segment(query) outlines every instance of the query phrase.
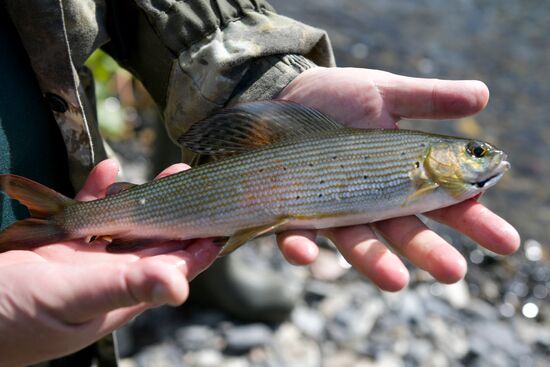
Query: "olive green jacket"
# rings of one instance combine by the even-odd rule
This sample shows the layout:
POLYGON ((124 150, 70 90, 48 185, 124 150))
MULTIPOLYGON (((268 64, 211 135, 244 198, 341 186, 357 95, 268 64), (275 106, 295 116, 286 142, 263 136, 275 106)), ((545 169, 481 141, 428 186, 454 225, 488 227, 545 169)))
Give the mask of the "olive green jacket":
POLYGON ((167 0, 4 0, 4 4, 20 35, 43 93, 51 108, 61 131, 68 153, 71 179, 75 188, 79 189, 92 166, 106 156, 97 126, 92 76, 84 63, 94 50, 101 47, 140 79, 158 104, 170 136, 174 140, 193 123, 203 118, 219 107, 242 101, 272 98, 300 72, 315 65, 332 66, 335 61, 325 32, 277 14, 269 4, 262 0, 191 0, 187 1, 167 0))

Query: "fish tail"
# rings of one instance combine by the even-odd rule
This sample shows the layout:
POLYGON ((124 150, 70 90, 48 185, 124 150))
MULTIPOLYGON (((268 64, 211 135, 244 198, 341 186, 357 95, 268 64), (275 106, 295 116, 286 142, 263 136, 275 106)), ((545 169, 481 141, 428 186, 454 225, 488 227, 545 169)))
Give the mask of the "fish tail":
POLYGON ((31 180, 16 175, 4 174, 0 176, 0 187, 9 196, 27 207, 32 217, 30 218, 18 221, 9 226, 0 233, 0 252, 16 249, 26 249, 70 239, 72 235, 51 220, 51 218, 64 211, 66 207, 78 202, 69 198, 49 188, 31 180))

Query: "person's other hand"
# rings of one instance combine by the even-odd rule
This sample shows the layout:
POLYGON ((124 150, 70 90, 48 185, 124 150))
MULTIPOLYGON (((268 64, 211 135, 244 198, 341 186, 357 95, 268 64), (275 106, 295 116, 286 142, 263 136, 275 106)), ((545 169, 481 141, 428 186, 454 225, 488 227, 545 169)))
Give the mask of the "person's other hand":
MULTIPOLYGON (((347 126, 367 128, 396 128, 399 120, 403 118, 445 119, 462 117, 477 113, 485 107, 489 98, 489 92, 484 83, 477 81, 453 81, 405 77, 378 70, 347 68, 315 68, 303 72, 285 88, 277 98, 292 101, 316 108, 347 126)), ((400 259, 378 239, 376 231, 389 243, 394 251, 407 258, 417 266, 427 271, 439 281, 445 283, 453 283, 463 278, 467 267, 466 262, 461 254, 441 237, 429 229, 417 216, 408 216, 378 222, 373 224, 331 229, 320 232, 334 242, 344 257, 359 271, 368 277, 380 288, 389 291, 396 291, 405 287, 409 279, 408 271, 400 259)), ((518 233, 513 227, 474 199, 470 199, 456 205, 426 213, 428 217, 445 224, 465 234, 484 247, 499 254, 509 254, 517 250, 520 241, 518 233)), ((315 259, 318 249, 314 242, 315 231, 286 231, 278 235, 278 242, 284 255, 292 264, 308 264, 315 259)))
MULTIPOLYGON (((31 251, 15 250, 0 254, 0 358, 2 366, 24 365, 65 355, 84 347, 119 327, 146 309, 164 304, 179 305, 188 298, 188 282, 213 262, 221 248, 208 239, 163 244, 131 254, 112 254, 105 251, 106 242, 99 240, 89 244, 81 240, 43 246, 31 251)), ((76 198, 80 200, 91 200, 104 196, 107 187, 115 181, 118 169, 116 161, 106 160, 97 165, 90 174, 84 187, 76 198)), ((165 176, 186 169, 186 165, 178 164, 165 169, 159 176, 165 176)))

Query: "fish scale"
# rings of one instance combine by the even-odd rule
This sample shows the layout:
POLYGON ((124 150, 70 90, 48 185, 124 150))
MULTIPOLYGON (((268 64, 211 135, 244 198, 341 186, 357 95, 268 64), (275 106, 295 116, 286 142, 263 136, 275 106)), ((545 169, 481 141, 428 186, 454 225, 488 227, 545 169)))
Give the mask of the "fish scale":
POLYGON ((286 142, 210 164, 144 185, 104 200, 85 203, 72 209, 87 213, 78 216, 69 208, 66 213, 66 229, 76 231, 87 231, 97 228, 128 226, 128 230, 145 225, 162 229, 163 233, 154 234, 181 233, 191 237, 221 235, 219 226, 223 227, 223 235, 232 235, 231 231, 238 226, 251 226, 266 223, 282 216, 313 217, 330 213, 336 216, 381 208, 390 196, 401 203, 414 191, 409 174, 416 160, 420 160, 427 138, 414 132, 402 131, 389 135, 383 130, 372 131, 349 129, 344 129, 336 134, 318 134, 313 138, 290 144, 286 142), (90 217, 97 218, 92 227, 82 228, 90 217), (177 196, 178 200, 166 200, 162 203, 161 198, 177 196), (203 227, 205 222, 210 222, 211 232, 203 227))
POLYGON ((0 250, 32 246, 75 238, 94 237, 114 238, 108 249, 133 249, 137 246, 162 239, 183 239, 207 237, 230 237, 221 253, 228 253, 254 237, 267 233, 296 228, 325 228, 371 222, 394 217, 420 213, 454 204, 474 196, 495 184, 509 167, 505 154, 487 143, 408 130, 356 129, 343 127, 314 109, 288 102, 269 101, 249 103, 223 110, 193 126, 178 140, 184 147, 213 158, 213 162, 142 185, 125 184, 114 190, 115 194, 94 201, 77 202, 29 180, 13 175, 0 175, 0 182, 5 192, 28 207, 33 217, 17 222, 0 233, 0 250))

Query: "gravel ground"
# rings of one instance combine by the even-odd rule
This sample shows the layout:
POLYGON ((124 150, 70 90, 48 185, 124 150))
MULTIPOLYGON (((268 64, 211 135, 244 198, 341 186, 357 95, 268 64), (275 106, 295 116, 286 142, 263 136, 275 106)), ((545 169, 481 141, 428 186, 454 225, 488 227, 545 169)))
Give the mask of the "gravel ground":
POLYGON ((440 285, 424 272, 411 268, 412 278, 409 288, 396 294, 380 292, 356 273, 329 247, 323 247, 319 260, 311 267, 297 269, 285 264, 277 253, 268 249, 270 260, 254 257, 254 249, 242 249, 240 256, 253 258, 255 267, 276 267, 305 288, 288 320, 279 323, 243 322, 231 317, 219 310, 190 305, 182 309, 161 308, 150 311, 119 332, 122 366, 229 366, 233 367, 262 366, 544 366, 550 365, 550 254, 548 240, 550 236, 550 129, 547 122, 550 111, 550 45, 550 3, 537 1, 490 0, 434 1, 332 0, 271 0, 279 12, 328 30, 340 65, 381 69, 410 76, 484 80, 491 90, 491 102, 484 112, 475 117, 437 124, 424 121, 407 121, 401 125, 437 132, 479 137, 495 143, 509 153, 512 169, 498 185, 483 197, 483 202, 519 228, 523 246, 517 254, 504 258, 479 249, 468 239, 442 226, 431 223, 468 258, 469 268, 466 280, 454 285, 440 285))

